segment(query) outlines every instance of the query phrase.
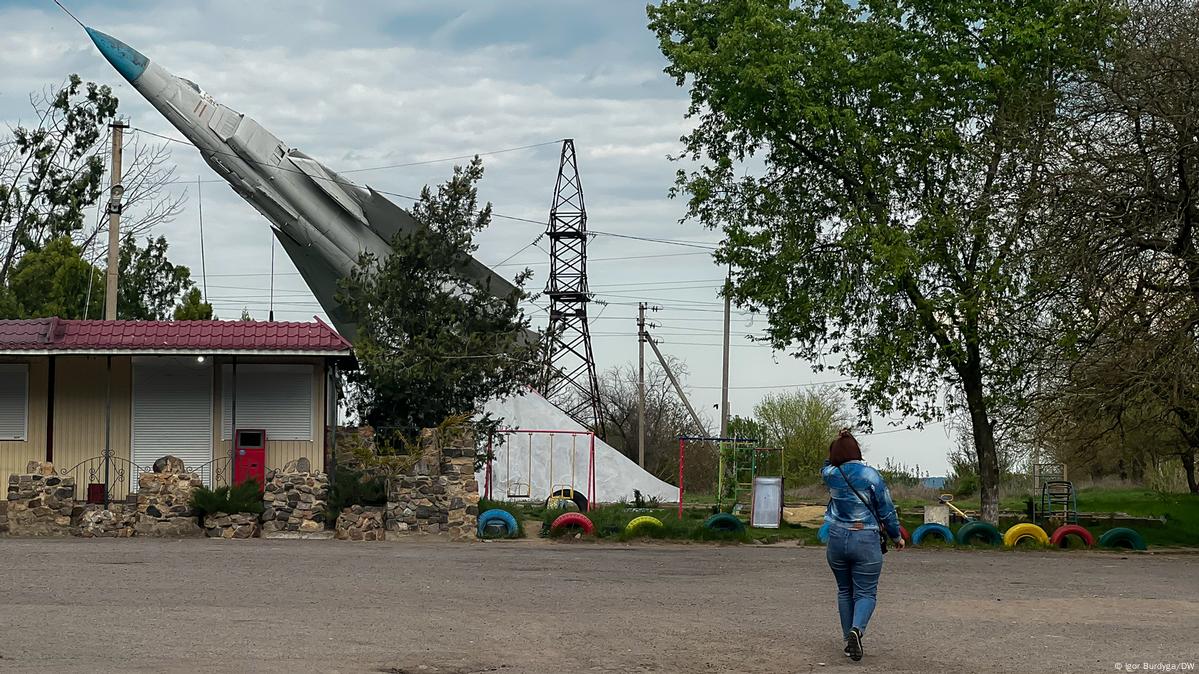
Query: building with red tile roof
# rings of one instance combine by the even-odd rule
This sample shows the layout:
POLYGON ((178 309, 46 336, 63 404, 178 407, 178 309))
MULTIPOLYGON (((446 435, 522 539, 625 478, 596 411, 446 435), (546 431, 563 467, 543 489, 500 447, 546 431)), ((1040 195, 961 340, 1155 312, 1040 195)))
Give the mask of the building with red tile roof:
POLYGON ((118 500, 137 490, 137 476, 165 454, 177 456, 211 485, 238 479, 235 440, 242 432, 266 434, 261 465, 278 469, 291 460, 306 456, 315 470, 323 470, 336 424, 336 372, 340 364, 351 362, 352 346, 325 322, 183 321, 112 321, 45 318, 29 320, 0 320, 0 483, 7 483, 9 473, 21 472, 29 460, 53 462, 61 473, 75 476, 80 498, 97 492, 96 481, 104 482, 99 492, 118 500))

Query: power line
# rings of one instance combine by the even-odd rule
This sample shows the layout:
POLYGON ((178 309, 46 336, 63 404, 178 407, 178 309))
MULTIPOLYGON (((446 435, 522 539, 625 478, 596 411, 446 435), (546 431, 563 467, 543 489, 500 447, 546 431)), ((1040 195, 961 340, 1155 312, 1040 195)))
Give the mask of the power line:
POLYGON ((719 244, 713 243, 674 239, 669 239, 623 234, 593 230, 589 230, 588 234, 649 242, 715 250, 719 248, 719 244))

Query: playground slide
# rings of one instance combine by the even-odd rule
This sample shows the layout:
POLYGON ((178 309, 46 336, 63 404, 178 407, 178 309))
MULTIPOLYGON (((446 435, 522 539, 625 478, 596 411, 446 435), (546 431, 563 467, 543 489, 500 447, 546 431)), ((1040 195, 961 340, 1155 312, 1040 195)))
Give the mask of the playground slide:
MULTIPOLYGON (((483 410, 502 420, 505 427, 516 429, 580 431, 580 435, 511 433, 502 445, 493 448, 495 457, 492 467, 492 496, 498 500, 544 500, 552 493, 571 486, 586 496, 589 458, 589 438, 584 428, 560 409, 538 394, 530 392, 523 395, 489 401, 483 410)), ((595 444, 596 478, 596 503, 610 503, 625 499, 632 503, 634 489, 639 490, 645 499, 656 498, 663 502, 676 502, 678 495, 677 487, 654 477, 618 451, 597 438, 595 444)), ((481 495, 485 486, 485 468, 477 474, 481 495)))

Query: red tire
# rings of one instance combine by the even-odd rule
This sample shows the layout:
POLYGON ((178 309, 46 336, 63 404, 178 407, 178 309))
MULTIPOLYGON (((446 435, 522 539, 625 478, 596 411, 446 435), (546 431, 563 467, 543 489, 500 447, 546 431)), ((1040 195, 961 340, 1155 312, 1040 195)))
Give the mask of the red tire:
POLYGON ((1059 547, 1067 547, 1067 538, 1072 535, 1079 537, 1085 544, 1088 549, 1095 545, 1095 538, 1087 529, 1081 526, 1073 524, 1067 524, 1057 528, 1050 537, 1050 544, 1059 547))
POLYGON ((900 536, 905 542, 911 543, 911 538, 909 532, 901 525, 899 526, 900 536))
POLYGON ((582 528, 583 533, 590 535, 594 533, 594 524, 586 515, 576 512, 571 512, 558 516, 552 523, 550 528, 553 532, 565 527, 576 526, 582 528))

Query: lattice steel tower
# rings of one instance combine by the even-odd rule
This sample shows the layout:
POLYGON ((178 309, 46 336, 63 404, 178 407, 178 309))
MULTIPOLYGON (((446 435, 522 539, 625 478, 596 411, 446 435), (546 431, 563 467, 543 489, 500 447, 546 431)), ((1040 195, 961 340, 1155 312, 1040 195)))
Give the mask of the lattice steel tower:
POLYGON ((547 234, 550 241, 551 270, 545 291, 550 301, 550 317, 546 340, 546 353, 542 390, 547 398, 562 406, 572 418, 595 431, 601 432, 598 382, 589 331, 587 308, 590 298, 587 277, 587 219, 573 138, 563 142, 558 174, 547 234))

